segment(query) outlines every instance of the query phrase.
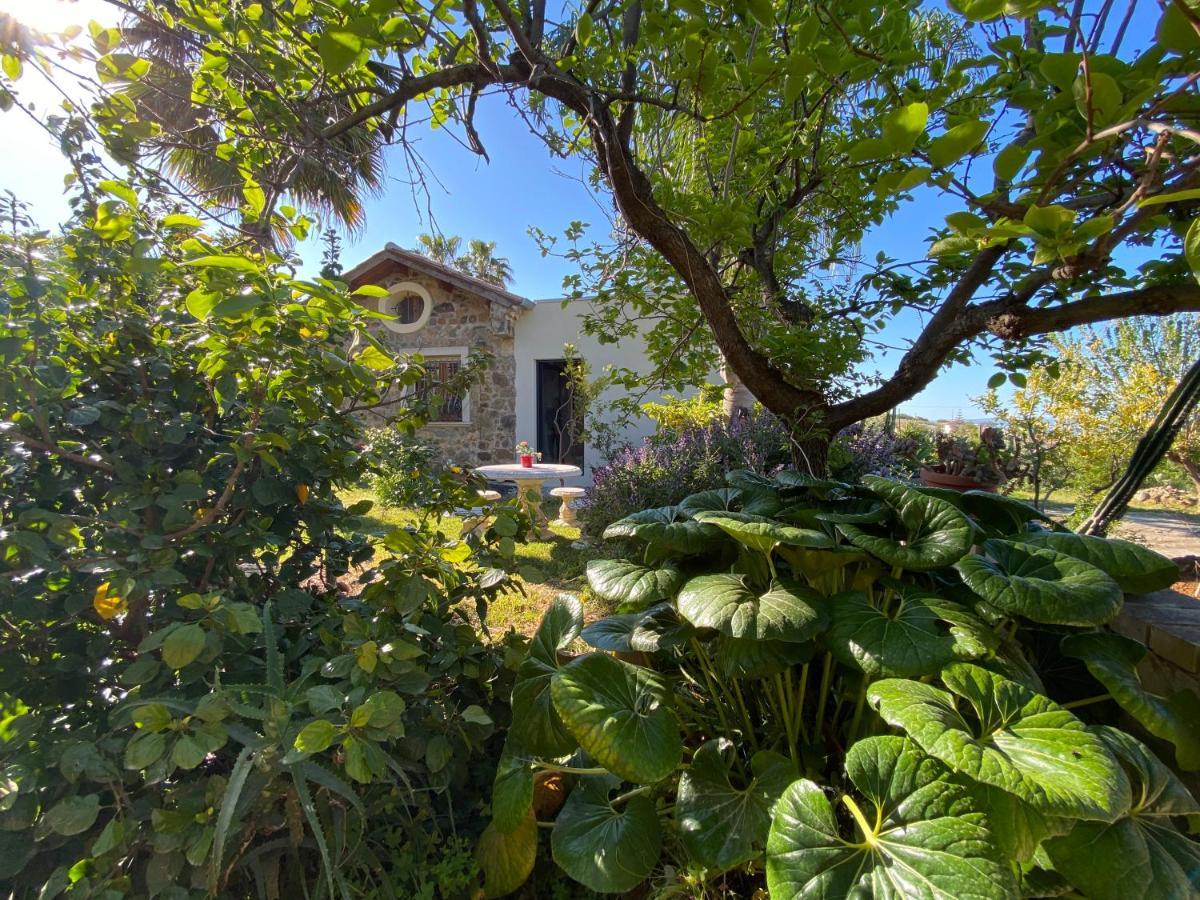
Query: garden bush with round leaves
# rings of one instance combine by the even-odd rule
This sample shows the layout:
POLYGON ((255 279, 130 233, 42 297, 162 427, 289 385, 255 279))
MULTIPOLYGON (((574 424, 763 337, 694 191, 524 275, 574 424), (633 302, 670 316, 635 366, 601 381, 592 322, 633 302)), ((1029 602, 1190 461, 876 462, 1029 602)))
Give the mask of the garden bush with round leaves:
MULTIPOLYGON (((474 844, 510 686, 501 643, 487 641, 467 616, 508 584, 505 573, 491 566, 491 544, 521 528, 515 512, 470 541, 450 539, 431 527, 399 529, 367 539, 367 502, 346 509, 336 494, 365 475, 356 407, 378 403, 382 387, 416 383, 421 371, 396 363, 369 337, 361 309, 336 282, 296 279, 285 261, 218 243, 190 215, 163 214, 149 190, 99 181, 82 193, 76 220, 61 239, 15 227, 0 243, 0 631, 0 893, 15 897, 155 897, 413 894, 454 836, 474 844)), ((477 877, 459 848, 454 881, 477 877)))
POLYGON ((1057 531, 1035 508, 987 493, 948 494, 869 476, 860 487, 783 472, 771 478, 740 470, 730 474, 728 487, 691 496, 675 507, 644 510, 615 523, 606 532, 638 555, 588 564, 591 591, 617 608, 610 617, 584 625, 579 601, 565 594, 550 607, 518 673, 513 695, 513 722, 492 794, 492 821, 479 848, 489 897, 517 890, 534 870, 541 824, 558 868, 592 892, 621 893, 645 884, 664 896, 811 898, 851 897, 1000 898, 1055 896, 1178 898, 1200 894, 1200 845, 1187 830, 1200 807, 1175 772, 1200 769, 1200 698, 1186 692, 1161 697, 1143 687, 1135 670, 1147 648, 1103 628, 1120 611, 1124 591, 1156 591, 1176 579, 1172 562, 1138 545, 1057 531), (536 820, 536 781, 548 772, 565 780, 570 792, 562 809, 536 820))

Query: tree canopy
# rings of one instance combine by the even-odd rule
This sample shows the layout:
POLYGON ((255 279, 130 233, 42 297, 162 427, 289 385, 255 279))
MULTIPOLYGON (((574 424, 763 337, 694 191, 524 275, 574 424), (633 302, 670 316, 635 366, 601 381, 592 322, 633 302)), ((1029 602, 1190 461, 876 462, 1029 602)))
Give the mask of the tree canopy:
MULTIPOLYGON (((762 0, 568 4, 557 19, 541 0, 465 0, 461 3, 284 0, 231 6, 221 0, 121 3, 130 27, 49 39, 51 48, 96 65, 95 100, 88 115, 117 160, 140 165, 134 139, 167 148, 177 141, 177 117, 153 115, 157 97, 179 91, 129 32, 159 28, 183 49, 171 63, 191 76, 187 103, 201 114, 213 154, 231 164, 248 226, 275 217, 287 198, 305 200, 298 162, 345 152, 348 135, 367 136, 362 161, 393 142, 419 172, 411 138, 417 128, 449 128, 485 157, 487 137, 475 126, 476 107, 484 95, 502 94, 555 155, 583 154, 620 212, 614 235, 588 244, 581 226, 567 233, 583 269, 575 286, 604 300, 595 326, 614 339, 631 326, 646 331, 662 378, 682 381, 713 361, 713 347, 766 408, 787 420, 816 468, 829 434, 911 398, 948 365, 984 347, 1006 372, 1039 359, 1039 336, 1129 315, 1200 309, 1200 289, 1188 271, 1200 262, 1196 168, 1199 14, 1185 2, 1074 3, 1069 10, 1034 0, 959 0, 944 14, 914 2, 785 3, 762 0), (952 206, 923 259, 854 260, 862 238, 902 206, 934 200, 952 206), (856 367, 895 318, 916 312, 922 324, 889 376, 864 380, 856 367)), ((19 30, 5 49, 9 81, 36 50, 19 30)), ((371 186, 362 169, 346 164, 341 177, 371 186)))

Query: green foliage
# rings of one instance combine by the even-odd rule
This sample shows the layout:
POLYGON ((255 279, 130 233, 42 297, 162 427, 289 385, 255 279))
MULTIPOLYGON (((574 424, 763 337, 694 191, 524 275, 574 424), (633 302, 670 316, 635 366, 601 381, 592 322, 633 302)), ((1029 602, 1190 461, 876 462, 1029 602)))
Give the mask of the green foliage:
POLYGON ((384 505, 396 508, 418 508, 427 513, 453 512, 455 508, 469 508, 477 504, 477 496, 473 493, 483 485, 459 467, 447 467, 438 447, 425 444, 396 427, 382 427, 369 430, 363 451, 367 457, 371 472, 369 482, 371 489, 384 505))
POLYGON ((666 397, 660 402, 651 402, 642 404, 642 412, 654 422, 657 433, 675 436, 686 431, 718 424, 724 416, 723 404, 720 394, 721 388, 706 384, 705 389, 688 399, 666 397))
MULTIPOLYGON (((493 828, 514 853, 534 854, 526 817, 539 803, 533 772, 554 771, 571 785, 568 801, 548 825, 554 861, 568 876, 593 891, 621 892, 649 882, 665 896, 751 896, 764 886, 773 897, 1016 897, 1042 895, 1046 884, 1108 897, 1110 888, 1084 861, 1091 842, 1128 849, 1148 873, 1143 895, 1164 898, 1200 891, 1195 861, 1200 851, 1181 818, 1197 806, 1182 784, 1139 740, 1110 726, 1122 712, 1174 748, 1181 767, 1196 768, 1196 733, 1187 723, 1200 698, 1185 691, 1165 698, 1142 687, 1134 671, 1146 649, 1139 642, 1093 629, 1115 618, 1123 598, 1117 581, 1135 588, 1154 587, 1169 561, 1121 543, 1042 531, 1036 508, 980 491, 947 503, 942 494, 875 477, 859 488, 784 471, 773 477, 733 472, 730 489, 706 491, 671 507, 642 511, 613 524, 605 534, 640 552, 640 560, 596 560, 587 569, 591 588, 618 607, 614 615, 583 627, 580 605, 564 596, 550 609, 517 676, 504 766, 494 786, 493 828), (594 649, 572 657, 576 633, 594 649)), ((481 865, 509 872, 487 854, 481 865)))
MULTIPOLYGON (((1200 315, 1134 318, 1102 328, 1086 329, 1053 340, 1053 355, 1030 369, 1028 381, 1003 402, 991 392, 984 405, 1010 428, 1023 434, 1031 450, 1038 451, 1051 485, 1066 485, 1085 497, 1095 499, 1121 475, 1138 442, 1153 423, 1163 403, 1200 354, 1200 315)), ((1165 458, 1153 474, 1158 480, 1175 480, 1200 492, 1200 414, 1187 415, 1165 458)))
MULTIPOLYGON (((85 169, 76 217, 61 239, 30 231, 16 218, 0 245, 0 442, 0 603, 7 650, 0 657, 0 814, 3 818, 0 882, 15 896, 279 895, 282 891, 391 895, 401 887, 434 896, 428 874, 405 873, 404 853, 421 868, 456 829, 472 839, 497 727, 508 718, 503 646, 485 639, 471 622, 509 582, 491 563, 495 527, 460 540, 420 526, 373 536, 362 533, 366 502, 347 509, 337 496, 367 473, 357 408, 377 402, 382 386, 415 384, 420 369, 397 366, 369 336, 362 311, 336 282, 295 279, 284 260, 237 247, 162 209, 152 187, 105 181, 99 194, 85 169)), ((475 877, 460 848, 440 889, 475 877)))

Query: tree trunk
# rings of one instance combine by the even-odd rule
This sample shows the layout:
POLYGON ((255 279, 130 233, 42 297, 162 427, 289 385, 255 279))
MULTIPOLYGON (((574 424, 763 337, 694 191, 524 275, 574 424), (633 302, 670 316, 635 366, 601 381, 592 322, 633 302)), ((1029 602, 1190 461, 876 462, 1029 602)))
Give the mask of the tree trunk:
POLYGON ((743 418, 749 418, 753 412, 755 398, 728 364, 723 362, 721 368, 721 373, 725 386, 723 394, 723 411, 725 420, 731 423, 743 418))
POLYGON ((791 445, 793 464, 796 471, 817 478, 824 478, 827 474, 828 457, 831 441, 827 436, 809 434, 804 437, 798 437, 793 430, 791 441, 791 445))

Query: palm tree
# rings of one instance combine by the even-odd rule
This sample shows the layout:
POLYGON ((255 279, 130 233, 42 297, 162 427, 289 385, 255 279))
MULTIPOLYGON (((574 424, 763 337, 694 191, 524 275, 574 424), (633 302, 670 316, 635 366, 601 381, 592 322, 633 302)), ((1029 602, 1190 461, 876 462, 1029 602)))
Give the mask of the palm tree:
MULTIPOLYGON (((191 101, 192 76, 200 46, 182 24, 169 28, 148 17, 136 17, 126 21, 123 36, 130 49, 152 63, 149 75, 124 93, 138 106, 140 116, 158 125, 161 131, 149 141, 152 157, 170 176, 181 179, 202 199, 223 213, 232 214, 242 205, 245 176, 250 174, 266 194, 269 213, 284 196, 298 207, 307 208, 334 219, 354 233, 365 224, 364 199, 380 192, 383 186, 383 139, 379 134, 356 128, 329 140, 317 137, 324 122, 346 112, 343 102, 335 99, 293 106, 290 111, 305 120, 298 129, 310 136, 305 147, 280 141, 276 132, 263 127, 261 162, 248 174, 220 152, 226 137, 208 112, 191 101)), ((238 88, 252 89, 255 75, 231 63, 223 76, 238 88)), ((242 228, 264 244, 291 240, 287 233, 267 234, 257 221, 242 228)))
POLYGON ((457 235, 431 234, 424 233, 417 236, 418 252, 444 265, 461 268, 459 255, 462 239, 457 235))
POLYGON ((507 258, 495 256, 496 242, 488 242, 478 239, 470 240, 466 254, 460 255, 462 240, 458 235, 426 234, 417 236, 418 252, 444 265, 450 266, 475 277, 501 287, 507 286, 513 279, 513 270, 507 258))
POLYGON ((504 288, 513 280, 512 268, 507 258, 495 256, 496 242, 486 242, 479 239, 474 239, 469 242, 468 254, 461 260, 460 268, 480 279, 504 288))

